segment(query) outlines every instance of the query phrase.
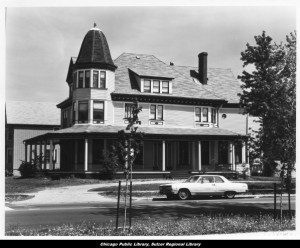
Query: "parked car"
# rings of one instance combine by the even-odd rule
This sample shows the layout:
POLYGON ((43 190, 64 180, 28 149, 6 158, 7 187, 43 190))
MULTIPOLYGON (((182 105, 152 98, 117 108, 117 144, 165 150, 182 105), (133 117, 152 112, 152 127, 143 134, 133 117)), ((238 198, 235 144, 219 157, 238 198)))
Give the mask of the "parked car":
POLYGON ((224 196, 229 199, 233 199, 237 193, 243 193, 248 191, 248 185, 245 183, 235 183, 230 181, 224 177, 220 175, 195 175, 190 177, 185 181, 180 183, 164 184, 159 186, 159 193, 167 196, 168 199, 175 198, 173 197, 178 196, 182 200, 186 200, 193 196, 201 195, 212 196, 218 195, 219 196, 224 196))

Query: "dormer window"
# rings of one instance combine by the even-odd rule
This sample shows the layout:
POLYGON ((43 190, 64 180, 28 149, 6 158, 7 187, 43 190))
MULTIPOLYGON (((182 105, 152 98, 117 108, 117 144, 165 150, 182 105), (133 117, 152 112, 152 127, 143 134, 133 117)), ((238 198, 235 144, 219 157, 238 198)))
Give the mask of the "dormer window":
POLYGON ((143 79, 142 82, 141 91, 147 93, 153 93, 160 94, 158 93, 165 94, 170 94, 171 92, 171 83, 170 81, 154 79, 153 80, 149 79, 143 79))
POLYGON ((160 93, 160 81, 156 80, 153 80, 153 93, 160 93))
POLYGON ((169 81, 162 81, 162 93, 169 93, 169 81))
POLYGON ((201 108, 199 107, 195 107, 195 121, 197 122, 201 122, 201 108))
POLYGON ((203 108, 203 122, 208 122, 208 108, 203 108))
POLYGON ((149 93, 151 93, 151 80, 144 80, 144 92, 149 93))

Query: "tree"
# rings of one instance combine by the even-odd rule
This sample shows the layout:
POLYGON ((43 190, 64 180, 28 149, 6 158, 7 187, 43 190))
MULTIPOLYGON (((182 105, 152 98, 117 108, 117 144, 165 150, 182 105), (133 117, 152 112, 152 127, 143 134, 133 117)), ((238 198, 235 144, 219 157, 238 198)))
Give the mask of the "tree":
POLYGON ((256 132, 255 138, 251 140, 252 158, 257 157, 262 158, 265 174, 272 174, 276 166, 273 160, 280 160, 283 166, 283 172, 287 167, 290 172, 294 168, 295 162, 295 157, 296 113, 296 33, 291 33, 287 38, 287 44, 280 44, 272 43, 272 38, 266 35, 264 30, 261 35, 255 36, 256 46, 246 45, 247 49, 241 53, 241 58, 244 67, 250 65, 255 69, 251 72, 243 71, 241 76, 237 76, 243 82, 242 89, 240 96, 240 103, 245 112, 253 116, 259 117, 260 128, 256 132))
POLYGON ((125 203, 124 226, 124 230, 126 223, 126 216, 128 184, 129 177, 130 175, 130 181, 132 181, 132 169, 135 160, 137 156, 141 151, 143 144, 143 133, 137 131, 138 127, 141 123, 138 116, 141 111, 142 111, 142 107, 138 107, 138 101, 136 100, 132 103, 131 108, 131 115, 127 118, 128 124, 125 130, 120 130, 118 133, 118 138, 116 143, 112 147, 112 151, 110 154, 109 159, 113 162, 114 168, 118 167, 118 169, 123 170, 125 174, 126 180, 125 203))

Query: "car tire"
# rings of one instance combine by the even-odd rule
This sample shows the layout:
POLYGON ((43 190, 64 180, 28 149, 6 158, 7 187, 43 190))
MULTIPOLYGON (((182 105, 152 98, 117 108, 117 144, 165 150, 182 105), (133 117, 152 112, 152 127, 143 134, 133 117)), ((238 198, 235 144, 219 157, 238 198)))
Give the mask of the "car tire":
POLYGON ((190 190, 184 189, 180 189, 178 193, 178 196, 180 200, 185 200, 189 199, 191 195, 189 191, 190 190))
POLYGON ((229 191, 227 192, 225 192, 224 195, 227 199, 233 199, 235 197, 236 193, 237 192, 229 191))

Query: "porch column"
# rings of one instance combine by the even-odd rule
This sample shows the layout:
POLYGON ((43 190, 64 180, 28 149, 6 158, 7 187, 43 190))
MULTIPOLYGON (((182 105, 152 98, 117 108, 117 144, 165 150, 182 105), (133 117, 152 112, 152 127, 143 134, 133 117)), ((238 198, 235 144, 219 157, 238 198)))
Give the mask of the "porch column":
POLYGON ((166 163, 165 159, 166 161, 165 150, 165 140, 163 140, 162 143, 162 171, 165 171, 165 161, 166 163))
POLYGON ((190 143, 192 144, 192 169, 194 172, 195 168, 195 142, 190 143))
POLYGON ((44 169, 48 168, 47 167, 47 156, 46 158, 47 152, 47 140, 45 140, 44 143, 44 169))
POLYGON ((30 152, 29 157, 31 163, 32 157, 32 144, 30 144, 30 152))
POLYGON ((42 169, 42 162, 43 164, 42 155, 42 141, 40 141, 39 152, 39 157, 40 165, 40 169, 42 169))
POLYGON ((201 171, 201 141, 198 141, 198 171, 201 171))
POLYGON ((52 161, 53 165, 53 170, 55 170, 56 159, 56 155, 55 144, 53 144, 53 157, 52 161))
POLYGON ((75 140, 75 152, 74 156, 75 156, 74 160, 75 166, 75 170, 77 170, 78 164, 77 166, 78 160, 78 140, 75 140))
POLYGON ((85 142, 85 155, 84 160, 85 158, 84 163, 84 170, 87 171, 88 171, 88 140, 86 137, 85 142))
POLYGON ((27 162, 29 161, 27 161, 28 157, 27 144, 25 142, 25 161, 27 162))
POLYGON ((53 140, 50 140, 50 163, 49 167, 51 167, 48 169, 53 169, 53 140))
POLYGON ((232 154, 233 150, 233 143, 231 142, 229 142, 228 157, 228 163, 231 164, 231 170, 233 170, 233 158, 232 160, 233 156, 233 152, 232 154))
POLYGON ((237 171, 236 170, 235 157, 235 146, 233 143, 232 148, 232 164, 233 170, 237 171))
POLYGON ((35 160, 37 156, 37 143, 35 143, 34 157, 35 160))
POLYGON ((246 148, 245 141, 242 141, 242 163, 246 163, 246 148))

